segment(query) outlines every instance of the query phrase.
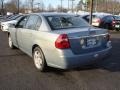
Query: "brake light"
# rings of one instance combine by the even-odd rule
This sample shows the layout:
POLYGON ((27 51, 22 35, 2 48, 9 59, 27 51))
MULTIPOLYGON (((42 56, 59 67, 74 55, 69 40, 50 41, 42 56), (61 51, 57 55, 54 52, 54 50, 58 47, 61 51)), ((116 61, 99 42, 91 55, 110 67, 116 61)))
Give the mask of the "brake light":
POLYGON ((97 19, 97 21, 95 22, 101 23, 101 19, 97 19))
POLYGON ((112 25, 115 25, 116 23, 117 22, 113 20, 112 23, 112 25))
POLYGON ((61 34, 57 39, 55 42, 55 47, 61 49, 65 49, 70 48, 70 45, 67 34, 61 34))

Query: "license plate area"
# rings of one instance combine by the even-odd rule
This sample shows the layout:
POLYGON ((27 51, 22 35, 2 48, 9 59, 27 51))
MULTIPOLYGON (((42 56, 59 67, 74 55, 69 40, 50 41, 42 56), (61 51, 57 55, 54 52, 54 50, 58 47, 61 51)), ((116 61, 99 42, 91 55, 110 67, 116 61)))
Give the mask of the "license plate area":
POLYGON ((94 37, 89 37, 82 39, 84 40, 84 44, 80 44, 82 45, 82 49, 86 49, 95 48, 101 46, 102 42, 102 40, 101 36, 98 36, 94 37))
POLYGON ((92 47, 96 45, 97 44, 97 40, 94 38, 87 38, 87 47, 92 47))
POLYGON ((115 25, 116 28, 120 28, 120 25, 115 25))
POLYGON ((86 41, 86 48, 93 48, 98 46, 99 45, 98 41, 99 43, 99 37, 89 37, 91 38, 87 38, 86 41))

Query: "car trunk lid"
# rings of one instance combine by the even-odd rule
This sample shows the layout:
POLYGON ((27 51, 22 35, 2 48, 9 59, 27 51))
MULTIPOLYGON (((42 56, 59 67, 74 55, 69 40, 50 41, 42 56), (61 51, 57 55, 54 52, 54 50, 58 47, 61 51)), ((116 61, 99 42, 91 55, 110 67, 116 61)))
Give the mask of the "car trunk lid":
POLYGON ((54 32, 58 34, 67 34, 68 36, 69 41, 70 43, 70 47, 73 53, 76 54, 81 54, 88 53, 92 52, 99 51, 106 48, 106 43, 108 42, 104 39, 105 35, 106 37, 107 31, 103 29, 100 29, 88 27, 86 28, 81 28, 77 29, 73 28, 75 29, 65 30, 60 30, 56 31, 58 30, 54 31, 54 32))

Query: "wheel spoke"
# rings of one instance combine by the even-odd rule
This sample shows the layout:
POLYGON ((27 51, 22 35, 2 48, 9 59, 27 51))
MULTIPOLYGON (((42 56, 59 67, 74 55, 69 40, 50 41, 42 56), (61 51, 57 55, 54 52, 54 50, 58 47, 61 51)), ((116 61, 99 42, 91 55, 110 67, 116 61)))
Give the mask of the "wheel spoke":
POLYGON ((34 61, 35 65, 39 70, 42 66, 43 62, 42 63, 41 53, 39 51, 35 51, 34 54, 34 61))

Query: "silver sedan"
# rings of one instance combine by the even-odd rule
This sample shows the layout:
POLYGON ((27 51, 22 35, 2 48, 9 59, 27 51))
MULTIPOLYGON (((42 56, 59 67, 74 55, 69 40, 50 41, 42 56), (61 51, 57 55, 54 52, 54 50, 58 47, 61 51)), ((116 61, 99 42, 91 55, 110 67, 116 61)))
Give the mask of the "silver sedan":
POLYGON ((62 13, 34 13, 36 14, 31 14, 23 17, 16 25, 17 26, 9 28, 8 37, 9 43, 9 47, 13 49, 13 48, 17 47, 30 56, 33 57, 34 63, 37 69, 41 71, 47 70, 46 69, 46 67, 49 66, 64 69, 79 67, 85 65, 90 64, 99 60, 101 60, 109 54, 111 47, 112 49, 110 38, 110 36, 107 30, 96 28, 95 28, 91 26, 79 16, 75 15, 68 14, 62 13))

